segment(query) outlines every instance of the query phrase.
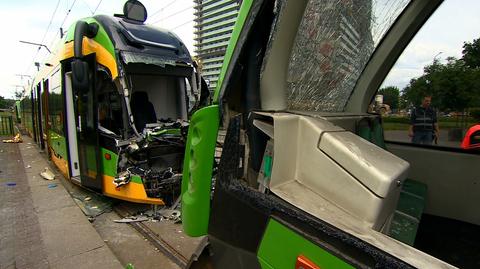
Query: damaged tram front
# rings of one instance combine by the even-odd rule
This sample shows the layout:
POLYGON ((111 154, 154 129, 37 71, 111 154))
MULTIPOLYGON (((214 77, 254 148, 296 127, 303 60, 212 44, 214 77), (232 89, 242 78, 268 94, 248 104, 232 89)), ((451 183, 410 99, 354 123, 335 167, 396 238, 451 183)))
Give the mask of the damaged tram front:
POLYGON ((208 90, 206 84, 199 75, 186 47, 176 35, 169 31, 145 25, 146 9, 137 1, 127 1, 123 15, 108 16, 100 15, 79 21, 70 28, 60 47, 58 65, 44 72, 37 80, 41 91, 47 93, 50 105, 44 109, 47 124, 45 130, 49 151, 53 161, 67 177, 77 184, 99 191, 108 196, 135 202, 155 204, 168 204, 179 195, 179 190, 189 115, 208 101, 208 90), (53 85, 56 80, 61 85, 53 85))

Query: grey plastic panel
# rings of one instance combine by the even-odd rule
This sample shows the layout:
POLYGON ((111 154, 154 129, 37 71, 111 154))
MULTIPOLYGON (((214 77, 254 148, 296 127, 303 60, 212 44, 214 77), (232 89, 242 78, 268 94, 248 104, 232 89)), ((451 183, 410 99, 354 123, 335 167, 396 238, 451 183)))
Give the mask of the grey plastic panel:
POLYGON ((463 221, 477 225, 480 225, 480 212, 478 206, 480 203, 480 178, 479 173, 480 155, 458 152, 418 147, 406 144, 392 144, 387 144, 388 150, 411 163, 409 178, 425 183, 428 187, 428 192, 426 199, 425 213, 463 221))
POLYGON ((359 220, 363 221, 367 226, 379 231, 395 208, 400 190, 397 180, 401 182, 405 179, 408 168, 408 163, 380 148, 349 132, 323 119, 284 113, 270 114, 274 121, 274 159, 270 187, 271 191, 298 207, 312 214, 310 209, 317 206, 322 207, 322 201, 327 201, 332 204, 331 208, 336 208, 359 220), (293 193, 287 195, 289 189, 295 189, 287 186, 301 186, 312 191, 301 194, 310 196, 298 200, 293 193), (306 205, 303 201, 310 201, 306 205))
POLYGON ((336 132, 334 133, 327 133, 323 135, 319 143, 319 148, 364 185, 378 196, 385 198, 401 184, 402 180, 406 178, 409 166, 407 162, 381 148, 376 146, 369 142, 350 132, 336 132))

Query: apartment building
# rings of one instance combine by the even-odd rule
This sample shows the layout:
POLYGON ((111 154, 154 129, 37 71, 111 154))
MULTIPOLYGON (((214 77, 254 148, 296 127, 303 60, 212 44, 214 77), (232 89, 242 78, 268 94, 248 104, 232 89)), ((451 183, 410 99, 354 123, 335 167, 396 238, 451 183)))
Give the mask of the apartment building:
POLYGON ((195 47, 195 54, 200 60, 202 68, 202 75, 208 83, 211 91, 215 89, 220 72, 227 46, 229 42, 238 13, 240 5, 238 0, 194 0, 194 13, 195 17, 194 21, 195 47))

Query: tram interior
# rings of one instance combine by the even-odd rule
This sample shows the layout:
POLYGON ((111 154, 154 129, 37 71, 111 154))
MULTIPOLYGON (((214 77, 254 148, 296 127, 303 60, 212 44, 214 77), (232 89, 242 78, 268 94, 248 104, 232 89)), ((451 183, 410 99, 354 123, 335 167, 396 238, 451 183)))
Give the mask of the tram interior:
MULTIPOLYGON (((187 108, 186 83, 184 77, 148 75, 135 74, 131 76, 133 88, 130 104, 135 120, 145 118, 149 119, 149 123, 157 123, 157 121, 166 121, 187 120, 187 108)), ((144 128, 140 128, 139 133, 144 128)))
MULTIPOLYGON (((151 74, 136 74, 129 75, 132 91, 130 97, 130 108, 134 119, 135 127, 141 138, 134 143, 130 143, 126 148, 123 160, 119 164, 119 170, 125 173, 139 175, 143 179, 147 195, 153 198, 162 198, 167 204, 172 203, 179 193, 181 175, 188 122, 188 116, 189 96, 186 91, 191 89, 185 76, 178 76, 151 74)), ((122 172, 117 180, 122 183, 122 172)))

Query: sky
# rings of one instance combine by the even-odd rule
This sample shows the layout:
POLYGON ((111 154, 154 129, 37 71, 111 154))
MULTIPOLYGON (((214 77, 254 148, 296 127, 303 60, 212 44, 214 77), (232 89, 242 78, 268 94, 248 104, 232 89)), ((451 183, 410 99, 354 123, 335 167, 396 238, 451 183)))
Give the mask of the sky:
MULTIPOLYGON (((0 43, 0 97, 13 98, 15 89, 25 85, 29 77, 20 75, 34 76, 36 69, 34 62, 42 63, 48 53, 44 47, 38 50, 38 46, 23 44, 19 40, 45 44, 52 50, 59 38, 59 29, 62 25, 65 31, 74 22, 80 18, 91 16, 92 13, 109 15, 122 12, 125 0, 0 0, 0 14, 5 24, 2 28, 3 37, 0 43)), ((403 89, 412 78, 422 75, 424 66, 432 63, 434 58, 444 63, 447 57, 460 57, 463 43, 480 37, 480 0, 446 0, 417 35, 402 55, 384 82, 382 86, 396 86, 403 89)), ((148 15, 147 24, 152 24, 159 27, 172 30, 182 39, 193 56, 193 0, 140 0, 147 8, 148 15)), ((392 0, 372 0, 376 3, 390 2, 392 0)), ((395 3, 406 2, 404 0, 395 3)))
POLYGON ((446 0, 435 12, 414 38, 400 57, 392 70, 385 80, 382 86, 396 86, 400 89, 404 88, 412 78, 421 76, 423 73, 423 67, 432 63, 435 57, 442 63, 446 63, 446 57, 462 58, 462 47, 465 41, 471 42, 475 39, 480 38, 480 1, 476 0, 446 0))
MULTIPOLYGON (((39 51, 37 46, 20 43, 19 40, 44 44, 52 51, 59 40, 59 29, 62 25, 65 32, 70 25, 80 18, 92 16, 92 13, 110 15, 123 13, 124 0, 0 0, 0 15, 4 24, 2 28, 2 42, 0 42, 0 96, 14 98, 14 91, 27 83, 28 76, 34 77, 36 70, 34 62, 42 63, 49 53, 43 46, 39 51)), ((182 40, 193 55, 193 0, 141 0, 147 9, 148 17, 146 23, 174 31, 182 40)))

